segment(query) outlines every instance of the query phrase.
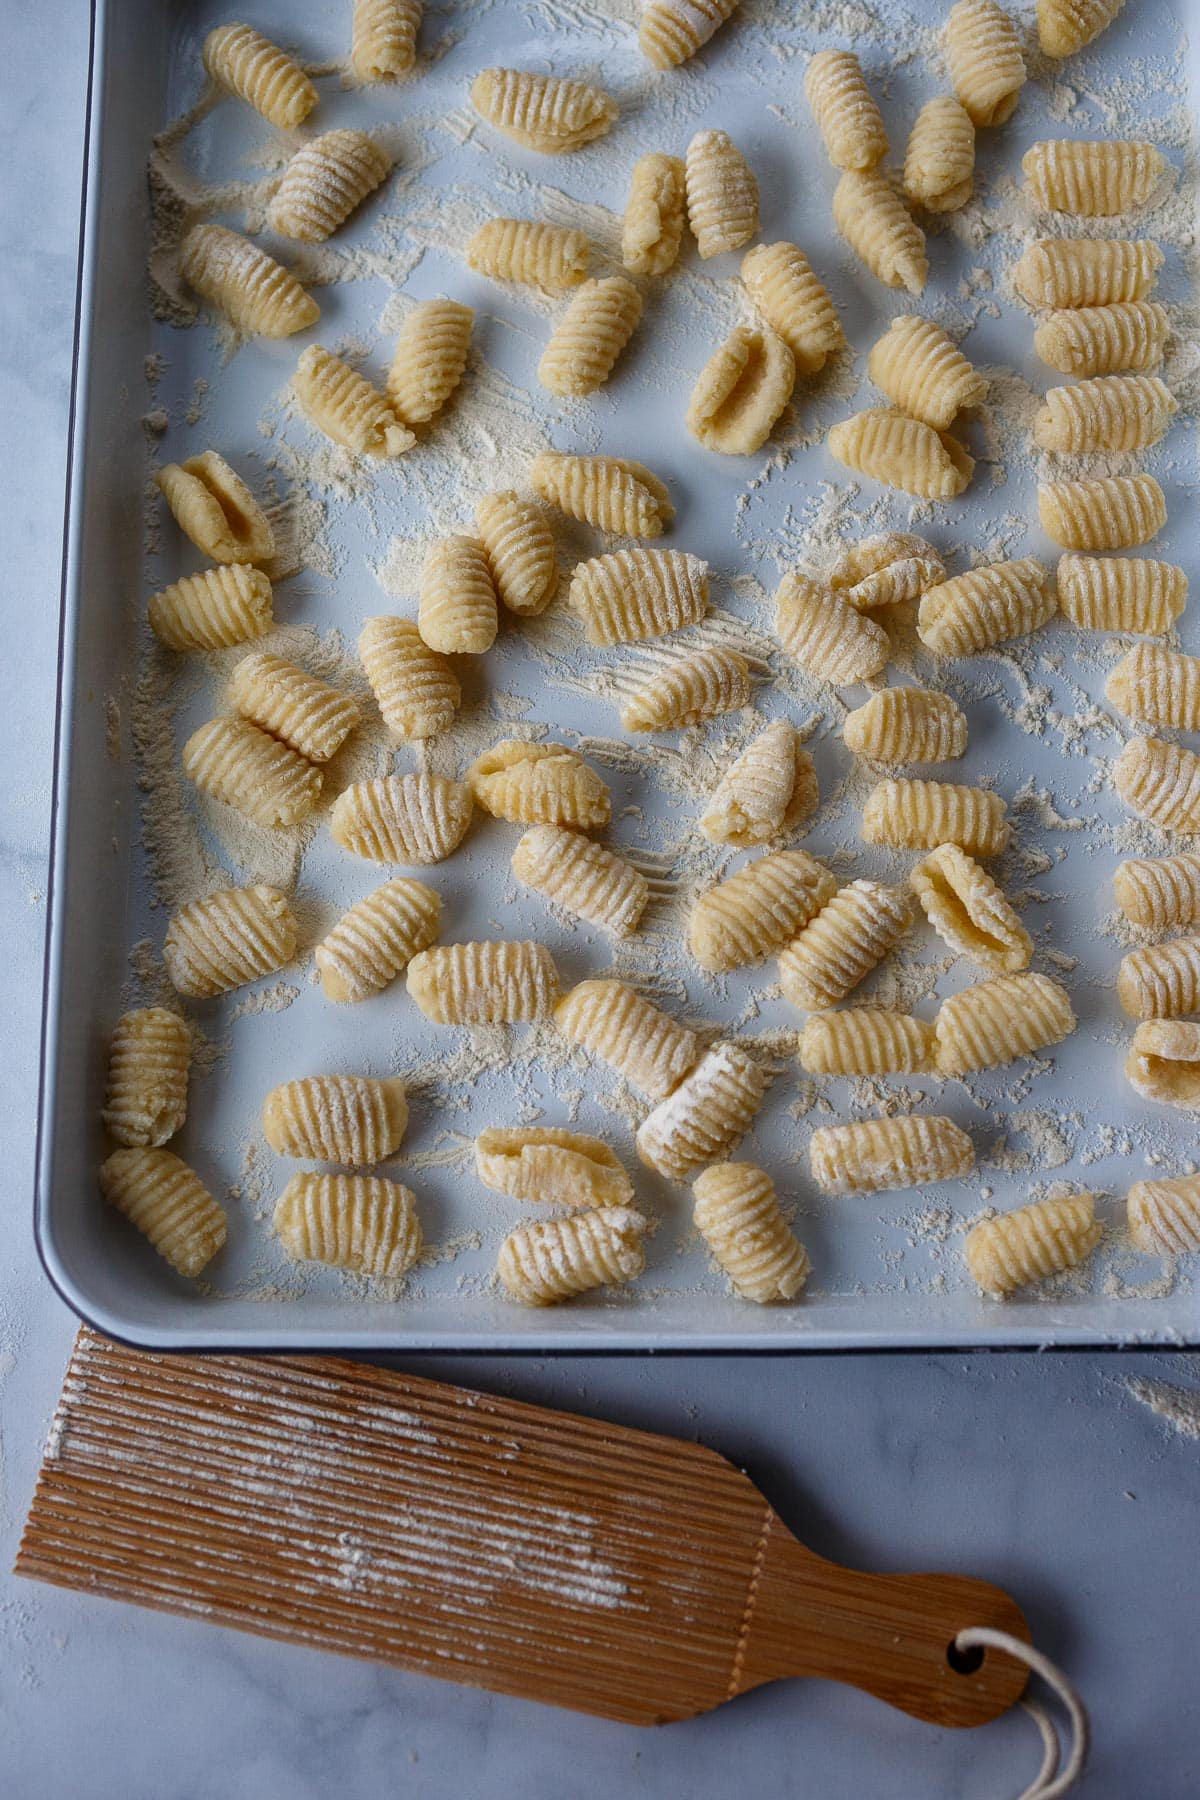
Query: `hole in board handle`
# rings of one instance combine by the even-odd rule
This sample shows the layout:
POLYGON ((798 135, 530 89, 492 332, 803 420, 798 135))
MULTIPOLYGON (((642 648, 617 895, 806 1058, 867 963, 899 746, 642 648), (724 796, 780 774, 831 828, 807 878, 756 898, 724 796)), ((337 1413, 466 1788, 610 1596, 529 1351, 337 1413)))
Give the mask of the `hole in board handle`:
POLYGON ((985 1659, 985 1651, 981 1646, 973 1645, 964 1649, 960 1648, 952 1638, 946 1649, 946 1660, 951 1669, 961 1675, 972 1675, 980 1669, 985 1659))

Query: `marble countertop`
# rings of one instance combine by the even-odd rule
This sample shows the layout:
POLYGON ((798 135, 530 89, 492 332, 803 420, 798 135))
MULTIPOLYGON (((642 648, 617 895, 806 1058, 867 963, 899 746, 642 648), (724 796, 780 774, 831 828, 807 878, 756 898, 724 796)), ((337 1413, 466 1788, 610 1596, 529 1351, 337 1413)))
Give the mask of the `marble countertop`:
MULTIPOLYGON (((0 1792, 25 1800, 310 1800, 394 1795, 569 1800, 594 1794, 726 1796, 731 1784, 800 1800, 999 1800, 1020 1792, 1038 1762, 1034 1729, 1018 1714, 974 1734, 924 1727, 855 1692, 822 1683, 779 1684, 695 1723, 647 1734, 22 1582, 8 1575, 75 1323, 39 1273, 29 1228, 57 595, 87 35, 86 8, 67 0, 46 0, 11 23, 6 45, 11 103, 0 123, 0 279, 5 327, 0 343, 0 411, 11 447, 5 486, 7 623, 0 879, 8 980, 0 1101, 10 1173, 0 1253, 0 1792)), ((1096 1752, 1082 1791, 1095 1800, 1183 1800, 1196 1794, 1199 1740, 1194 1653, 1200 1443, 1150 1410, 1148 1382, 1200 1391, 1198 1365, 1184 1356, 991 1356, 974 1356, 438 1363, 428 1373, 706 1441, 746 1465, 800 1535, 822 1553, 869 1567, 961 1569, 1000 1581, 1026 1606, 1038 1643, 1068 1668, 1092 1707, 1096 1752)))

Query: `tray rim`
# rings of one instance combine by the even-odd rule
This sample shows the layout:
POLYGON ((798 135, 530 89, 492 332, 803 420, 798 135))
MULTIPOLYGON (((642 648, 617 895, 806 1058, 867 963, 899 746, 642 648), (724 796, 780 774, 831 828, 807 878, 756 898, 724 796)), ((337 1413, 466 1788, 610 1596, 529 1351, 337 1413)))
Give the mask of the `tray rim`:
POLYGON ((72 651, 81 596, 80 567, 88 404, 85 380, 92 333, 96 266, 100 245, 95 191, 104 111, 96 101, 111 0, 88 0, 89 31, 64 496, 48 854, 34 1168, 33 1227, 36 1250, 50 1285, 81 1321, 118 1342, 153 1352, 185 1354, 321 1354, 543 1357, 551 1356, 896 1355, 979 1352, 990 1354, 1168 1349, 1177 1353, 1200 1350, 1200 1312, 1191 1327, 1133 1328, 1127 1333, 1083 1322, 1010 1325, 989 1331, 921 1324, 896 1337, 894 1330, 867 1322, 853 1339, 840 1328, 805 1327, 797 1340, 747 1326, 715 1342, 675 1328, 646 1331, 618 1328, 598 1340, 593 1330, 559 1324, 543 1334, 467 1329, 445 1338, 426 1329, 399 1329, 382 1341, 378 1331, 306 1326, 282 1333, 227 1326, 144 1327, 92 1299, 67 1270, 55 1241, 50 1195, 55 1121, 57 1038, 63 1000, 61 969, 66 916, 65 861, 72 711, 64 694, 68 650, 72 651))

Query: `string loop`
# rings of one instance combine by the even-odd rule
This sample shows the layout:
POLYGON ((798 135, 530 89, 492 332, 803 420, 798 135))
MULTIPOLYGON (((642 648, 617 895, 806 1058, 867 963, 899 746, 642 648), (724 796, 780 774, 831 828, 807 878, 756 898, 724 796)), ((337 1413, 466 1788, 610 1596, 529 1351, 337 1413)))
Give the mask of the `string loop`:
POLYGON ((959 1632, 953 1641, 958 1650, 994 1648, 1022 1662, 1051 1689, 1067 1713, 1071 1731, 1071 1743, 1066 1765, 1060 1770, 1060 1750, 1057 1734, 1046 1708, 1036 1700, 1025 1700, 1021 1703, 1039 1729, 1043 1745, 1043 1761, 1034 1782, 1024 1790, 1017 1800, 1058 1800, 1077 1784, 1085 1766, 1090 1740, 1089 1718, 1081 1696, 1060 1669, 1046 1656, 1013 1635, 990 1627, 969 1627, 959 1632))

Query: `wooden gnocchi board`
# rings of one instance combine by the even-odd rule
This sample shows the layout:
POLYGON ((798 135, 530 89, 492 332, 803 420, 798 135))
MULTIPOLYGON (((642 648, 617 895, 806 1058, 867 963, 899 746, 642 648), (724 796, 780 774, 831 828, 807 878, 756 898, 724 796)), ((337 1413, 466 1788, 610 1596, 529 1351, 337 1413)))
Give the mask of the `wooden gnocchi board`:
POLYGON ((1015 1660, 989 1650, 971 1673, 954 1669, 946 1653, 957 1630, 981 1624, 1029 1638, 1021 1611, 1003 1590, 957 1574, 872 1574, 837 1566, 803 1546, 744 1474, 711 1449, 335 1358, 166 1357, 129 1350, 84 1328, 74 1349, 16 1564, 18 1574, 635 1724, 683 1720, 776 1678, 806 1674, 851 1683, 926 1721, 961 1727, 987 1722, 1018 1700, 1028 1675, 1015 1660))

